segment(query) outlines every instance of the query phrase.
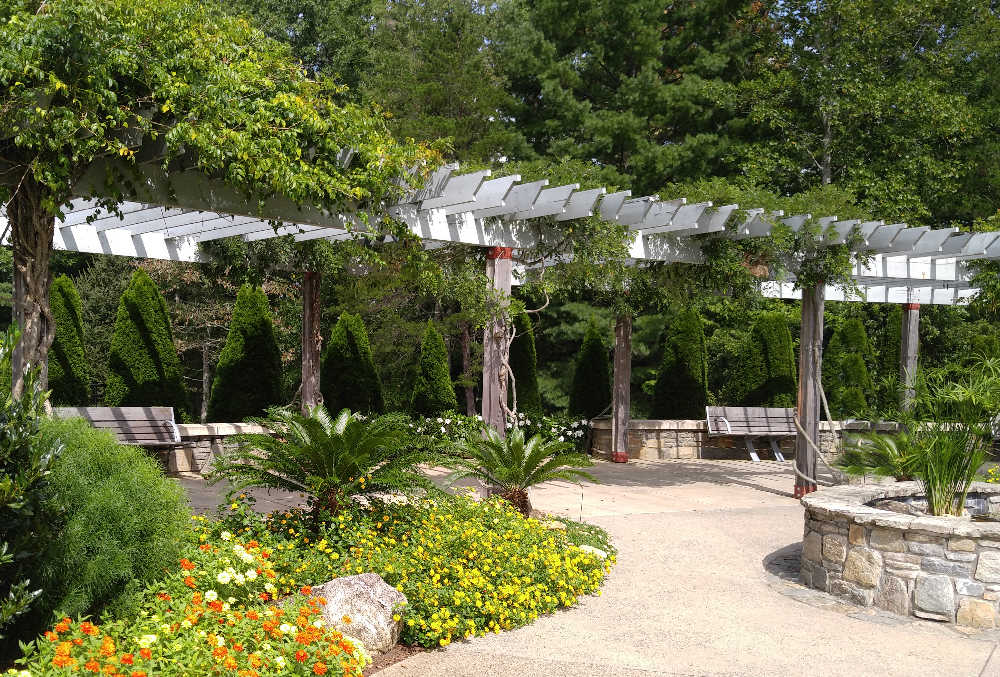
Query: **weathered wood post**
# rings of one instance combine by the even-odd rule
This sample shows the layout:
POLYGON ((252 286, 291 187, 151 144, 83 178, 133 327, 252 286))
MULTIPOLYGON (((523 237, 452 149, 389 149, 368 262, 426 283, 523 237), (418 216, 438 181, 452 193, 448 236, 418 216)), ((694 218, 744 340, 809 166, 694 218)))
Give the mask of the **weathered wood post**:
POLYGON ((612 462, 625 463, 629 460, 628 445, 628 430, 630 414, 631 354, 632 320, 631 314, 623 313, 617 317, 615 328, 615 343, 613 365, 612 441, 612 462))
MULTIPOLYGON (((820 410, 821 406, 820 394, 822 367, 822 345, 824 318, 825 285, 821 282, 803 290, 802 299, 800 341, 799 376, 797 410, 798 418, 802 428, 818 447, 820 442, 819 433, 820 410)), ((817 451, 806 439, 800 430, 796 438, 796 455, 795 462, 798 472, 814 480, 817 472, 817 451)), ((799 498, 818 489, 816 483, 805 479, 797 474, 794 487, 794 497, 799 498)))
POLYGON ((900 367, 900 382, 902 386, 902 405, 904 409, 909 409, 912 405, 915 395, 914 385, 916 376, 919 350, 919 325, 920 303, 905 303, 903 307, 901 326, 900 367))
MULTIPOLYGON (((506 423, 504 414, 507 398, 507 375, 506 368, 509 346, 507 342, 508 327, 502 309, 498 309, 497 313, 484 330, 483 380, 482 399, 482 416, 485 423, 495 429, 501 436, 505 435, 506 423)), ((492 282, 495 289, 505 298, 510 295, 512 280, 512 247, 491 247, 487 253, 486 275, 492 282)))
POLYGON ((302 290, 303 310, 302 341, 302 356, 301 405, 304 414, 322 401, 320 390, 320 356, 322 340, 320 329, 320 289, 321 273, 305 272, 303 280, 302 290))

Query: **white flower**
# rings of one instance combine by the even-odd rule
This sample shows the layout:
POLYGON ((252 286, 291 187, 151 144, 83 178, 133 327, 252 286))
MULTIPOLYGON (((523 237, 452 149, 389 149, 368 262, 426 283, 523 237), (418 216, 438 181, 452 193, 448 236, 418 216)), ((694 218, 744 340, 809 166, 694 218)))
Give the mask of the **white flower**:
POLYGON ((230 583, 232 579, 232 575, 227 571, 224 571, 219 573, 216 577, 217 582, 224 585, 230 583))
POLYGON ((208 590, 204 596, 205 600, 210 602, 218 599, 218 593, 214 590, 208 590))
POLYGON ((443 421, 444 420, 440 417, 439 417, 435 420, 439 423, 442 423, 443 421))
POLYGON ((275 664, 279 667, 284 667, 286 663, 285 659, 281 656, 280 655, 275 657, 275 664))
POLYGON ((231 533, 227 531, 223 531, 220 535, 220 538, 225 541, 229 541, 232 537, 231 533))
POLYGON ((237 585, 241 585, 241 586, 245 584, 246 580, 243 574, 237 574, 233 577, 237 585))
POLYGON ((506 428, 509 429, 513 428, 513 424, 509 422, 506 424, 506 428))
POLYGON ((482 415, 478 414, 474 417, 478 420, 481 421, 483 420, 482 415))
POLYGON ((237 598, 230 596, 232 597, 227 598, 227 604, 235 604, 237 600, 235 599, 237 598))
POLYGON ((444 433, 446 433, 446 429, 443 425, 441 428, 441 432, 444 433))
POLYGON ((451 423, 451 419, 447 419, 447 417, 444 421, 444 422, 446 425, 451 423))
POLYGON ((216 642, 219 647, 225 646, 225 639, 223 636, 219 635, 220 636, 217 636, 216 642))
POLYGON ((558 438, 558 441, 562 442, 566 440, 565 439, 564 436, 560 435, 558 438))
POLYGON ((229 611, 231 607, 231 603, 227 602, 222 605, 223 612, 224 611, 229 611))
POLYGON ((314 621, 312 625, 317 628, 322 628, 324 627, 324 623, 323 619, 316 619, 318 620, 314 621))
POLYGON ((267 592, 271 593, 276 592, 276 588, 273 583, 267 582, 264 587, 267 592))
POLYGON ((255 580, 257 577, 257 571, 253 569, 249 569, 244 573, 246 580, 251 581, 255 580))
POLYGON ((147 648, 153 644, 158 640, 158 636, 154 634, 147 634, 140 637, 137 642, 141 648, 147 648))
POLYGON ((283 633, 291 633, 295 631, 295 627, 286 623, 284 623, 279 626, 279 630, 283 633))

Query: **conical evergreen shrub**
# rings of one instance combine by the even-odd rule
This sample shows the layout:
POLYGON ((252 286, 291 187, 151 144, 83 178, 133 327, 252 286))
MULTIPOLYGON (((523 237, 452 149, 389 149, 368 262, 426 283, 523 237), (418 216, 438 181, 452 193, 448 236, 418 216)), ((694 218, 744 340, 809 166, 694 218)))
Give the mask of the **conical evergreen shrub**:
POLYGON ((107 406, 141 406, 146 405, 173 406, 178 413, 185 412, 187 401, 179 358, 174 345, 166 302, 151 279, 142 269, 137 269, 120 300, 109 353, 109 370, 104 399, 107 406))
POLYGON ((245 284, 238 292, 226 341, 219 358, 208 404, 208 420, 215 422, 237 422, 249 417, 264 415, 266 408, 280 403, 282 371, 280 353, 275 337, 267 296, 261 289, 245 284))
POLYGON ((844 321, 835 331, 823 356, 823 384, 832 416, 836 419, 865 414, 872 397, 874 388, 869 369, 869 363, 872 359, 872 349, 863 322, 856 317, 844 321))
POLYGON ((794 351, 786 317, 782 312, 765 312, 758 316, 744 345, 740 360, 741 368, 734 374, 728 386, 723 392, 723 399, 727 405, 740 406, 794 407, 796 403, 797 388, 795 358, 794 351))
POLYGON ((537 370, 537 356, 532 322, 527 313, 520 313, 514 318, 516 335, 510 349, 509 364, 514 375, 516 392, 516 402, 518 411, 538 415, 542 414, 542 406, 538 383, 537 370))
POLYGON ((708 403, 707 357, 703 324, 698 312, 693 309, 687 309, 676 316, 668 327, 663 349, 663 355, 655 385, 651 417, 655 419, 701 419, 705 417, 705 408, 708 403))
POLYGON ((89 370, 86 358, 81 302, 77 289, 69 277, 62 275, 53 281, 50 291, 50 306, 55 322, 55 337, 49 353, 48 375, 52 404, 76 406, 88 404, 90 395, 89 370))
POLYGON ((450 377, 448 354, 442 336, 434 326, 433 321, 428 321, 423 339, 410 402, 410 408, 413 414, 428 416, 435 416, 446 411, 457 410, 457 401, 450 377))
POLYGON ((332 332, 323 356, 321 367, 321 391, 328 411, 337 412, 345 408, 355 412, 372 413, 381 413, 384 408, 382 386, 374 361, 366 329, 361 316, 342 312, 332 332))
POLYGON ((578 416, 586 418, 592 418, 604 412, 610 404, 612 398, 610 376, 610 364, 608 352, 599 329, 595 324, 590 324, 577 357, 570 394, 568 412, 570 416, 578 416))

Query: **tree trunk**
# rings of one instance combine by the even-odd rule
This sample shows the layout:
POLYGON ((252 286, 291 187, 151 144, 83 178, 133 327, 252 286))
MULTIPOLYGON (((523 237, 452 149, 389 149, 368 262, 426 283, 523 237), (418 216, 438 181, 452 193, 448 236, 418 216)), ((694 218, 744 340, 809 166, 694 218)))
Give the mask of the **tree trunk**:
POLYGON ((306 272, 304 275, 302 291, 303 297, 302 356, 301 407, 305 415, 309 410, 322 402, 320 387, 320 356, 322 340, 320 329, 320 273, 306 272))
MULTIPOLYGON (((797 413, 799 421, 809 438, 818 446, 819 440, 820 395, 822 363, 822 344, 824 316, 825 286, 822 282, 813 287, 803 289, 801 318, 798 401, 797 413)), ((796 453, 795 464, 798 472, 815 481, 817 470, 817 451, 800 432, 796 439, 796 453)), ((799 498, 818 489, 816 483, 797 475, 794 487, 794 497, 799 498)))
POLYGON ((16 398, 23 393, 25 376, 28 370, 37 366, 40 370, 38 388, 47 389, 47 356, 55 336, 55 324, 49 305, 49 293, 51 282, 50 259, 54 229, 54 217, 42 207, 44 188, 30 178, 25 178, 7 207, 7 216, 10 224, 14 271, 13 276, 13 320, 21 328, 21 339, 12 357, 12 392, 16 398))
POLYGON ((209 351, 209 345, 207 340, 202 346, 202 391, 200 415, 200 422, 203 424, 207 422, 208 405, 210 397, 211 387, 211 371, 209 351))
POLYGON ((824 129, 822 144, 823 149, 821 171, 821 175, 822 185, 828 185, 832 183, 832 124, 830 112, 824 111, 821 115, 824 129))
POLYGON ((520 513, 526 517, 530 517, 532 508, 527 491, 522 489, 513 489, 506 492, 501 492, 500 496, 515 507, 520 513))
POLYGON ((615 329, 615 340, 613 374, 612 437, 612 462, 624 463, 628 462, 628 429, 630 413, 631 363, 632 317, 626 313, 617 317, 615 329))
MULTIPOLYGON (((463 323, 461 338, 461 353, 463 378, 469 381, 471 377, 471 331, 468 323, 463 323)), ((464 388, 467 415, 471 417, 476 415, 476 409, 475 394, 473 386, 468 381, 464 388)))

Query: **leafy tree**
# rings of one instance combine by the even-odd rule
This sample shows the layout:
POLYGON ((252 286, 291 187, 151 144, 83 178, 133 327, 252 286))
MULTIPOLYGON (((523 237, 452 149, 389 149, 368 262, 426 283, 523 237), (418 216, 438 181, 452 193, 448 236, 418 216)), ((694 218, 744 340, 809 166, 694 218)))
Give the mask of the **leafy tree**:
POLYGON ((576 360, 568 410, 569 415, 590 418, 599 415, 607 409, 612 400, 610 377, 610 368, 608 352, 597 324, 591 324, 588 328, 576 360))
POLYGON ((435 416, 443 412, 457 410, 457 401, 450 377, 448 354, 442 337, 432 322, 428 321, 421 345, 420 355, 416 371, 410 405, 410 410, 415 414, 427 416, 435 416))
POLYGON ((366 328, 360 315, 345 313, 341 314, 332 332, 322 359, 321 385, 325 406, 332 410, 350 409, 356 412, 381 413, 384 409, 381 381, 374 362, 366 328))
POLYGON ((840 324, 835 331, 823 356, 823 384, 832 416, 837 419, 864 414, 872 403, 873 385, 871 377, 872 349, 863 322, 858 318, 850 318, 840 324))
POLYGON ((537 367, 537 361, 533 323, 526 313, 521 313, 514 317, 516 336, 511 345, 509 360, 510 367, 514 374, 518 411, 539 415, 542 413, 542 404, 538 386, 537 367))
POLYGON ((186 412, 186 396, 179 359, 174 345, 166 302, 146 272, 139 268, 133 275, 120 301, 109 354, 108 381, 105 388, 104 401, 107 406, 147 406, 152 405, 171 406, 181 413, 186 412))
POLYGON ((241 421, 248 417, 262 415, 267 408, 281 401, 281 360, 274 334, 267 295, 260 289, 245 284, 238 293, 226 342, 219 359, 208 408, 208 418, 213 421, 241 421))
POLYGON ((774 311, 761 313, 757 318, 741 350, 740 366, 736 373, 730 375, 730 382, 722 398, 729 404, 736 405, 782 407, 795 407, 797 390, 795 359, 787 318, 783 312, 774 311))
POLYGON ((108 356, 115 326, 119 304, 136 266, 134 260, 116 256, 97 256, 87 268, 74 280, 81 298, 82 314, 87 341, 85 347, 90 383, 91 403, 104 402, 104 391, 108 378, 108 356))
POLYGON ((689 308, 676 316, 668 327, 663 349, 663 355, 655 385, 652 417, 664 419, 699 419, 705 416, 705 407, 708 403, 707 360, 705 337, 701 317, 694 308, 689 308))
POLYGON ((49 373, 49 385, 53 403, 68 405, 85 405, 89 403, 89 375, 85 352, 86 343, 82 317, 81 300, 77 290, 70 278, 63 275, 55 279, 51 288, 50 306, 56 326, 54 341, 50 352, 49 373))
MULTIPOLYGON (((44 364, 55 327, 48 307, 50 254, 55 218, 72 196, 97 197, 108 208, 129 197, 134 186, 172 191, 173 186, 148 184, 154 173, 194 172, 223 182, 256 204, 263 197, 280 194, 295 202, 327 207, 381 205, 404 189, 399 179, 412 168, 427 168, 437 156, 414 144, 394 142, 379 113, 343 102, 342 88, 295 64, 287 47, 267 38, 245 19, 229 17, 210 4, 173 0, 139 3, 123 0, 50 1, 16 0, 0 7, 0 175, 10 223, 16 276, 23 276, 23 297, 16 301, 15 317, 23 326, 23 359, 25 364, 44 364), (355 152, 346 168, 340 154, 345 147, 355 152)), ((21 389, 19 375, 13 385, 18 394, 21 389)), ((45 387, 45 369, 38 384, 45 387)))

